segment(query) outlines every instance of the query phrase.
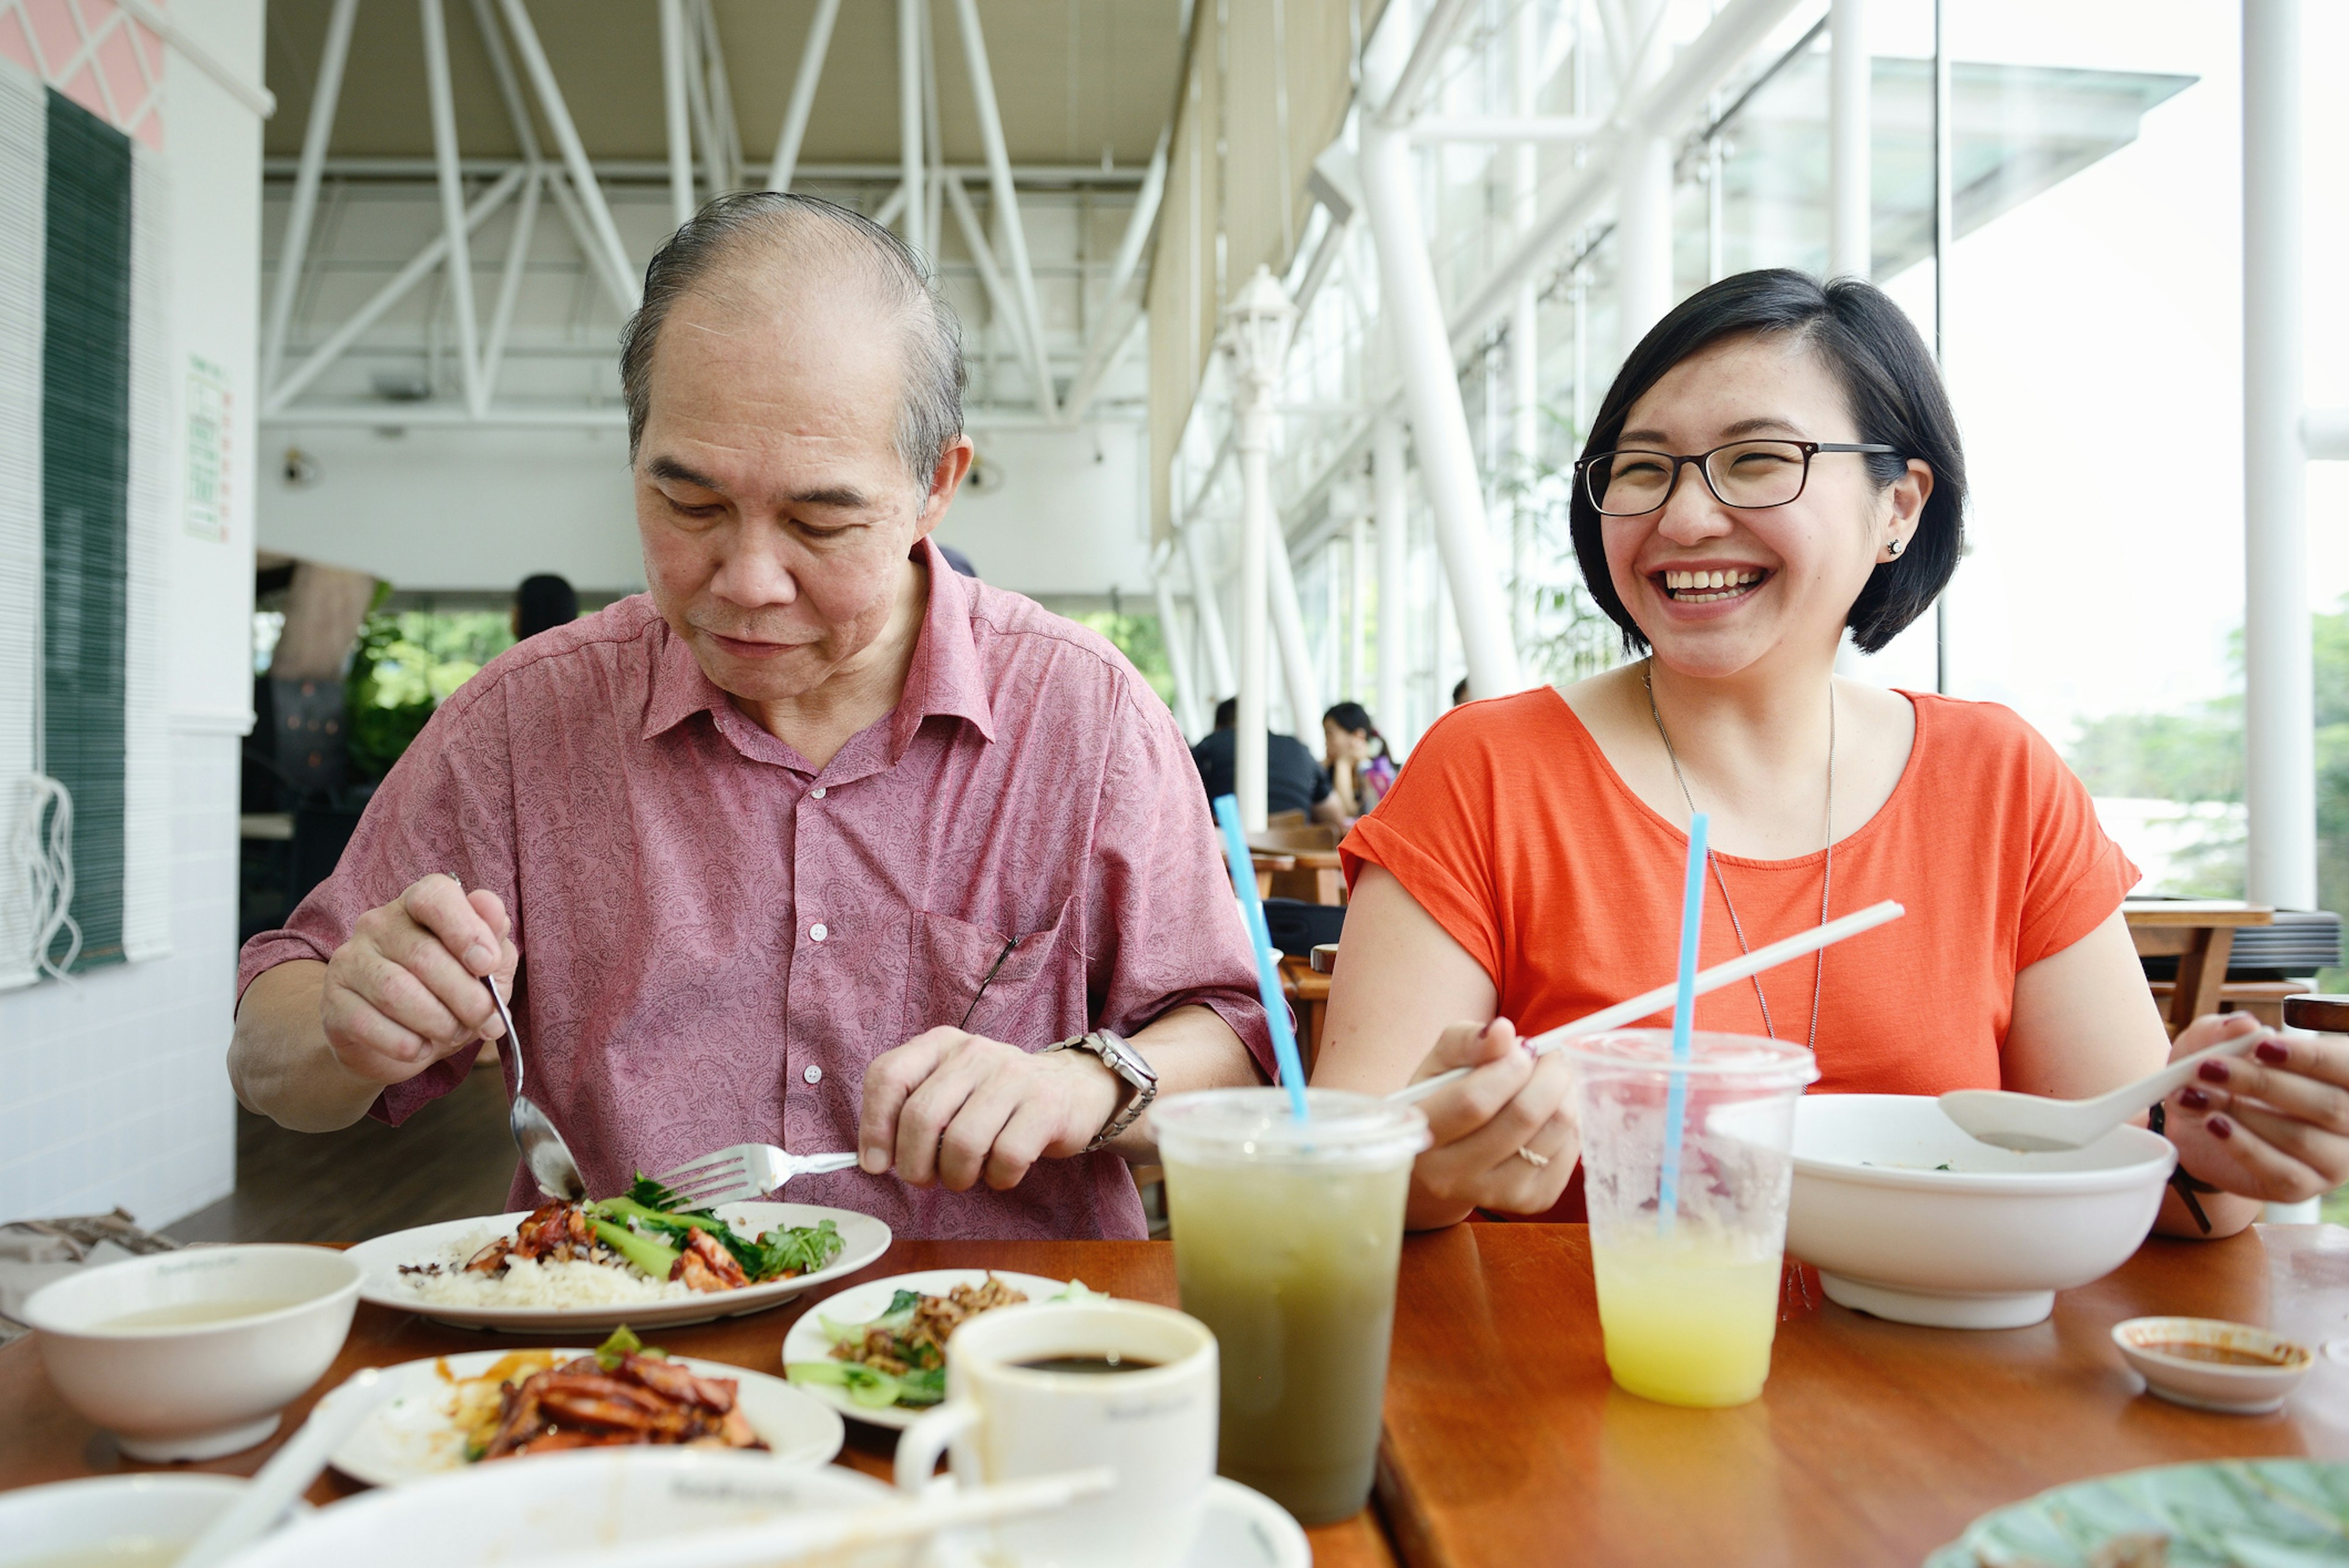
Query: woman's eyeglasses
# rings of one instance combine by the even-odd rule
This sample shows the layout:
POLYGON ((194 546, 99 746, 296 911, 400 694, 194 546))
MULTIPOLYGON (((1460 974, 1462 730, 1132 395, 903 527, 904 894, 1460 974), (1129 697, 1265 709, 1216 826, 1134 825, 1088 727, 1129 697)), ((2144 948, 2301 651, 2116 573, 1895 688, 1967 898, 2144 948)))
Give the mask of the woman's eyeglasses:
POLYGON ((1811 459, 1818 453, 1897 454, 1897 449, 1887 445, 1769 439, 1733 442, 1700 454, 1680 455, 1638 449, 1621 449, 1585 458, 1577 463, 1579 482, 1592 504, 1605 516, 1639 516, 1656 511, 1669 502, 1682 465, 1695 465, 1713 496, 1724 506, 1746 510, 1782 506, 1797 499, 1806 488, 1811 459))

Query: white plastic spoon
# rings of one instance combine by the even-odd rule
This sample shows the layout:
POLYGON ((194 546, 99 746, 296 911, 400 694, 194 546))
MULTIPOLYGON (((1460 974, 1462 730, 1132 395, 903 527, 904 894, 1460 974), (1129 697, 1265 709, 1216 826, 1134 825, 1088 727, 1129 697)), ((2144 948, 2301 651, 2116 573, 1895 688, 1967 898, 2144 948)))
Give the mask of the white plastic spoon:
POLYGON ((331 1455, 392 1390, 376 1368, 363 1369, 318 1400, 306 1421, 253 1477, 236 1499, 181 1554, 173 1568, 213 1568, 268 1531, 324 1469, 331 1455))
POLYGON ((2085 1147, 2194 1078, 2201 1064, 2216 1057, 2240 1055, 2271 1035, 2262 1029, 2194 1054, 2157 1073, 2090 1100, 2062 1100, 2002 1090, 1971 1089, 1948 1092, 1938 1097, 1940 1107, 1952 1122, 1978 1140, 2019 1152, 2048 1152, 2085 1147))

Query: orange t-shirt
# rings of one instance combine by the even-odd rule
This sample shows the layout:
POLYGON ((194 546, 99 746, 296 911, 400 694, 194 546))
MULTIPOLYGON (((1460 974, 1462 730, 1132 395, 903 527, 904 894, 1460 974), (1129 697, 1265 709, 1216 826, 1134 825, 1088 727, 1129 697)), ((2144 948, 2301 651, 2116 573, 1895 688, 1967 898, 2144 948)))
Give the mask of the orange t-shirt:
MULTIPOLYGON (((1906 692, 1916 711, 1913 750, 1894 791, 1874 817, 1836 844, 1830 919, 1891 898, 1906 905, 1907 916, 1826 950, 1816 1025, 1817 1091, 1922 1095, 2002 1085, 2001 1061, 2018 971, 2080 940, 2111 915, 2140 874, 2100 829, 2085 788, 2043 738, 2008 708, 1906 692)), ((1675 968, 1687 836, 1626 787, 1582 723, 1556 691, 1546 689, 1454 709, 1424 735, 1390 793, 1340 846, 1350 882, 1368 862, 1389 871, 1495 980, 1501 1016, 1531 1036, 1671 980, 1675 968)), ((1778 862, 1717 857, 1748 945, 1757 949, 1819 923, 1824 853, 1778 862)), ((1800 1043, 1809 1033, 1816 960, 1801 958, 1761 976, 1777 1036, 1800 1043)), ((1739 982, 1698 999, 1698 1029, 1761 1034, 1764 1022, 1752 982, 1739 982)), ((1707 877, 1701 965, 1721 964, 1741 952, 1717 879, 1707 877)))

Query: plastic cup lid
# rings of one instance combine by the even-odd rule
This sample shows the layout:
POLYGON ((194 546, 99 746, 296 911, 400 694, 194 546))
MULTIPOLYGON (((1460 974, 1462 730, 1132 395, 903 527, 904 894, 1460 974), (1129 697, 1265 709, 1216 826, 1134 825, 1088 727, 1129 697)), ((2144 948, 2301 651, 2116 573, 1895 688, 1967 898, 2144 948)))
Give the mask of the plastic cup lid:
POLYGON ((1162 1153, 1174 1158, 1359 1163, 1409 1158, 1429 1146, 1426 1119, 1416 1106, 1392 1105, 1382 1097, 1327 1089, 1307 1090, 1309 1118, 1300 1123, 1292 1116, 1287 1092, 1279 1087, 1201 1090, 1161 1099, 1152 1109, 1151 1118, 1162 1153))
POLYGON ((1799 1086, 1816 1081, 1819 1075, 1813 1053, 1804 1046, 1769 1037, 1701 1032, 1692 1033, 1687 1061, 1675 1061, 1671 1031, 1663 1028, 1604 1033, 1568 1042, 1563 1048, 1578 1071, 1607 1073, 1680 1073, 1722 1084, 1735 1080, 1756 1087, 1799 1086))

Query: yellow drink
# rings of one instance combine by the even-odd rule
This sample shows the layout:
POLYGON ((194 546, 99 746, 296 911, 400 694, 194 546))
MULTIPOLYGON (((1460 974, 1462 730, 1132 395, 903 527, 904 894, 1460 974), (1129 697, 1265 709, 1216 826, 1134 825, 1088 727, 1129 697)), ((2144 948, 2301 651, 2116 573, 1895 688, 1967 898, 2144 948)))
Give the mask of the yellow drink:
POLYGON ((1702 1407, 1733 1407, 1759 1397, 1767 1375, 1780 1296, 1781 1258, 1775 1252, 1761 1258, 1724 1238, 1685 1234, 1670 1238, 1652 1236, 1593 1245, 1593 1260, 1606 1358, 1614 1381, 1628 1392, 1664 1403, 1702 1407))

